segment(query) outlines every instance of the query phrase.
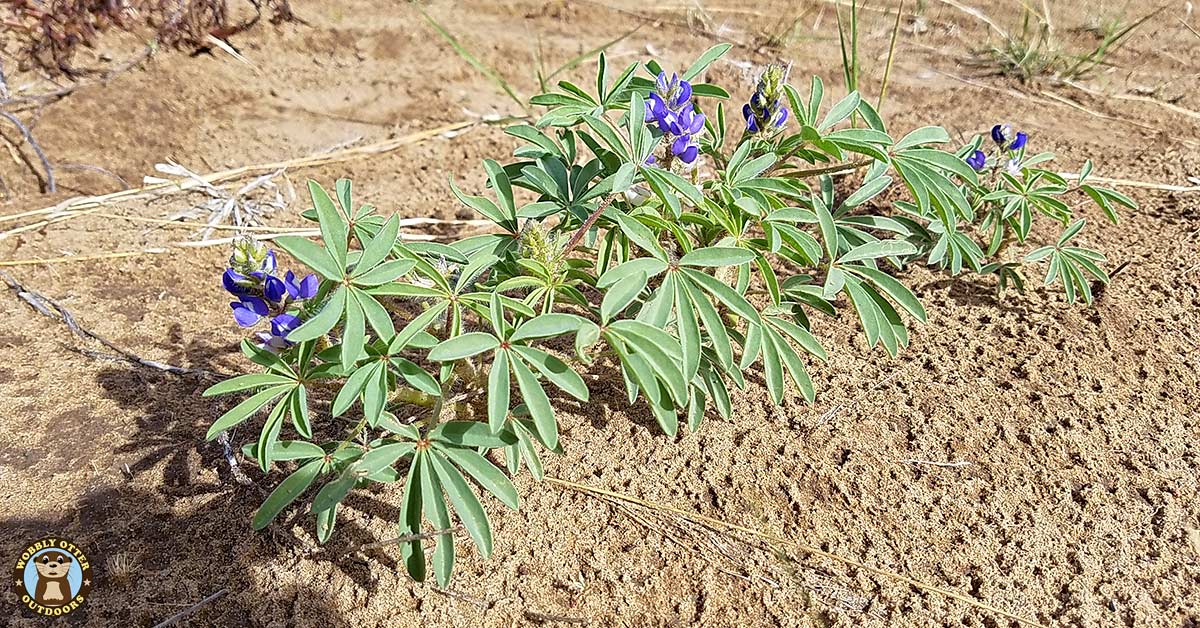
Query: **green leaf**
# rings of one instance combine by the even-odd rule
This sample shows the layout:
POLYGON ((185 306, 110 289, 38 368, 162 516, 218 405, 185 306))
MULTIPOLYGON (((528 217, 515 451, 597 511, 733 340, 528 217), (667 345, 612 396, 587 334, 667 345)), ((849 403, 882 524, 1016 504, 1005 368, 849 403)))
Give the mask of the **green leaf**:
POLYGON ((659 260, 666 260, 666 254, 658 243, 655 234, 647 227, 637 219, 619 212, 615 212, 610 215, 618 224, 623 234, 632 242, 659 260))
POLYGON ((482 557, 486 559, 492 554, 492 536, 489 522, 481 503, 470 488, 462 474, 445 460, 441 455, 429 453, 428 458, 437 475, 438 479, 454 507, 454 509, 463 525, 479 550, 482 557))
POLYGON ((503 472, 480 454, 470 449, 452 448, 439 448, 448 458, 478 482, 480 486, 496 497, 503 503, 514 511, 519 510, 519 500, 516 488, 503 472))
POLYGON ((488 376, 488 424, 493 432, 498 432, 504 427, 510 406, 510 390, 511 386, 508 351, 504 350, 497 351, 488 376))
POLYGON ((436 298, 442 295, 442 293, 432 288, 403 283, 387 283, 371 288, 366 291, 373 295, 382 296, 393 296, 406 297, 416 299, 436 298))
POLYGON ((301 342, 318 338, 330 331, 341 319, 346 306, 347 289, 343 286, 335 290, 318 313, 288 334, 288 340, 295 342, 301 342))
POLYGON ((558 445, 558 432, 556 420, 549 399, 533 373, 521 360, 510 360, 523 399, 532 417, 539 436, 548 448, 555 449, 558 445))
MULTIPOLYGON (((413 466, 420 464, 421 497, 425 514, 438 530, 446 530, 451 528, 451 524, 448 509, 443 496, 442 487, 432 463, 433 455, 421 455, 419 461, 414 461, 413 466)), ((448 586, 455 562, 453 533, 447 533, 437 537, 435 550, 432 557, 436 576, 440 586, 448 586)))
POLYGON ((625 192, 632 184, 637 171, 633 163, 627 162, 621 165, 614 178, 612 186, 612 193, 617 194, 625 192))
POLYGON ((636 270, 611 286, 605 293, 600 307, 601 321, 607 323, 614 316, 624 310, 646 287, 648 279, 646 273, 636 270))
POLYGON ((562 390, 582 401, 587 401, 589 397, 589 391, 581 376, 558 358, 546 352, 530 347, 515 344, 512 348, 536 368, 549 380, 562 390))
POLYGON ((416 264, 415 260, 406 259, 402 260, 391 260, 377 266, 372 269, 353 278, 353 283, 358 286, 373 287, 393 282, 410 271, 416 264))
POLYGON ((311 507, 311 512, 318 513, 332 508, 341 502, 353 487, 357 479, 352 473, 343 472, 339 477, 323 486, 314 498, 311 507))
POLYGON ((391 363, 397 370, 409 385, 420 391, 433 396, 441 396, 441 390, 437 380, 422 368, 416 364, 408 360, 401 358, 392 358, 391 363))
POLYGON ((261 530, 271 523, 278 515, 285 508, 310 487, 322 470, 323 460, 317 459, 303 465, 281 482, 272 492, 255 513, 252 522, 253 530, 261 530))
POLYGON ((681 76, 681 80, 691 81, 695 77, 700 75, 705 69, 731 49, 731 44, 725 43, 721 43, 713 46, 703 53, 681 76))
POLYGON ((894 145, 894 151, 900 151, 912 147, 935 143, 946 143, 950 141, 949 135, 942 127, 932 126, 928 126, 914 130, 906 135, 894 145))
MULTIPOLYGON (((275 441, 271 446, 270 459, 277 461, 298 460, 324 457, 326 453, 324 449, 312 443, 304 441, 275 441)), ((243 446, 243 454, 251 458, 258 459, 257 450, 257 442, 243 446)))
POLYGON ((701 336, 696 314, 687 293, 686 281, 675 281, 674 286, 678 333, 681 349, 684 380, 691 381, 695 376, 699 368, 701 353, 701 336))
POLYGON ((562 313, 550 313, 538 316, 519 325, 509 339, 513 342, 557 336, 578 331, 583 321, 579 316, 562 313))
POLYGON ((857 91, 853 91, 837 103, 833 105, 822 121, 817 127, 818 130, 823 131, 845 120, 858 108, 861 98, 857 91))
POLYGON ((908 255, 919 252, 917 247, 908 241, 895 239, 889 240, 879 240, 865 243, 854 248, 837 260, 839 264, 867 260, 872 260, 884 257, 888 257, 908 255))
POLYGON ((606 289, 618 282, 631 275, 641 273, 648 278, 653 277, 663 272, 667 267, 667 263, 657 258, 645 257, 640 257, 618 265, 603 273, 596 282, 596 287, 602 290, 606 289))
POLYGON ((734 266, 750 262, 755 258, 755 254, 746 248, 714 246, 696 249, 686 254, 679 260, 679 264, 684 266, 707 267, 734 266))
POLYGON ((728 369, 733 362, 732 346, 725 325, 716 309, 705 295, 701 294, 688 282, 679 282, 684 287, 707 333, 722 368, 728 369))
MULTIPOLYGON (((422 473, 433 473, 427 463, 422 462, 429 456, 424 452, 418 452, 410 467, 400 508, 398 529, 400 536, 419 535, 422 531, 422 518, 423 486, 422 473)), ((424 581, 426 573, 425 559, 421 540, 413 540, 400 544, 401 556, 409 575, 418 582, 424 581)))
POLYGON ((819 202, 814 195, 813 204, 818 218, 820 230, 825 246, 827 252, 832 260, 837 258, 837 252, 840 246, 840 237, 833 216, 823 202, 819 202))
POLYGON ((293 379, 280 375, 269 373, 254 373, 235 377, 225 380, 210 387, 202 393, 204 397, 227 394, 270 385, 278 385, 295 383, 293 379))
POLYGON ((338 213, 331 199, 323 188, 315 180, 309 180, 308 185, 311 197, 318 217, 320 231, 328 253, 338 268, 342 269, 346 267, 348 227, 342 216, 338 213))
POLYGON ((912 291, 890 275, 876 269, 858 266, 849 267, 850 271, 868 279, 887 294, 913 316, 922 322, 926 322, 927 316, 922 304, 912 291))
POLYGON ((341 355, 341 363, 344 370, 349 370, 355 363, 362 353, 365 342, 365 314, 354 290, 348 288, 345 306, 345 322, 342 332, 341 355))
POLYGON ((409 344, 415 338, 426 330, 433 321, 443 314, 450 304, 445 301, 440 301, 414 318, 388 342, 388 352, 396 353, 409 344))
POLYGON ((259 392, 240 403, 217 419, 209 429, 206 436, 206 440, 211 440, 224 431, 245 421, 265 405, 293 389, 293 385, 288 385, 276 386, 259 392))
POLYGON ((406 441, 405 442, 387 443, 368 450, 354 465, 355 475, 371 475, 391 466, 398 460, 415 452, 415 443, 406 441))
POLYGON ((702 272, 691 269, 682 269, 683 273, 695 283, 712 295, 740 316, 754 322, 759 320, 758 311, 740 294, 727 285, 721 282, 713 277, 702 272))
POLYGON ((355 290, 355 296, 362 307, 366 319, 379 338, 383 339, 394 337, 395 329, 389 313, 378 301, 365 291, 355 290))
POLYGON ((360 277, 373 269, 381 263, 391 251, 396 242, 399 229, 398 218, 393 215, 384 224, 363 250, 352 273, 352 277, 360 277))
POLYGON ((351 372, 331 404, 330 410, 333 417, 341 416, 346 410, 350 408, 361 393, 371 377, 376 374, 379 367, 377 362, 369 362, 351 372))
POLYGON ((497 433, 493 433, 490 427, 485 423, 474 421, 446 421, 430 431, 429 436, 431 440, 444 442, 454 446, 465 447, 473 447, 496 448, 516 443, 516 436, 510 432, 503 430, 497 433))
POLYGON ((336 281, 340 281, 344 275, 339 264, 331 256, 328 250, 303 237, 297 236, 282 236, 275 239, 275 243, 291 255, 327 279, 336 281))
POLYGON ((482 332, 471 332, 445 340, 429 351, 428 359, 435 361, 444 362, 457 360, 495 349, 500 345, 500 341, 493 334, 482 332))

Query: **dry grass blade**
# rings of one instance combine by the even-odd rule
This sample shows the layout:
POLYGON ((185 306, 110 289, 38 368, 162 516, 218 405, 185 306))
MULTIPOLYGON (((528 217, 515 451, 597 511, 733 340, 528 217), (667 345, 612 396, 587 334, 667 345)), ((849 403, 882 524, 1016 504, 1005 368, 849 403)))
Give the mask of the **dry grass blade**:
POLYGON ((0 261, 0 267, 9 267, 33 265, 65 263, 116 259, 168 253, 171 249, 161 248, 150 248, 137 251, 117 252, 91 255, 64 256, 52 258, 40 258, 21 260, 10 260, 0 261))
MULTIPOLYGON (((230 193, 206 181, 199 175, 175 162, 156 164, 156 171, 179 178, 176 182, 180 188, 200 191, 210 197, 203 202, 170 216, 169 220, 192 217, 199 213, 208 213, 208 219, 199 232, 199 238, 208 238, 213 230, 227 222, 236 228, 261 226, 267 216, 287 206, 279 187, 273 180, 283 174, 284 168, 259 176, 230 193)), ((172 182, 160 177, 146 176, 143 182, 151 184, 172 182)))
POLYGON ((783 538, 773 534, 665 505, 652 502, 632 496, 546 475, 544 482, 585 494, 604 497, 636 505, 662 513, 670 513, 678 517, 725 533, 736 532, 763 541, 851 566, 878 576, 903 583, 920 590, 933 592, 964 603, 978 610, 993 614, 1024 625, 1039 628, 1048 628, 1032 620, 1013 614, 952 590, 922 582, 898 573, 870 566, 856 560, 828 552, 807 544, 783 538))
POLYGON ((1189 109, 1167 102, 1158 99, 1145 96, 1128 94, 1110 94, 1098 91, 1078 83, 1067 79, 1064 84, 1094 96, 1134 102, 1141 102, 1165 108, 1176 113, 1200 120, 1200 112, 1189 109))
POLYGON ((994 21, 979 9, 965 5, 954 0, 937 0, 937 1, 956 9, 983 22, 990 28, 1006 40, 1011 39, 1010 35, 994 21))
MULTIPOLYGON (((239 178, 247 175, 284 169, 304 168, 342 162, 389 152, 404 146, 432 139, 447 132, 463 130, 478 125, 479 121, 471 120, 450 124, 371 144, 343 149, 328 153, 320 153, 290 160, 245 166, 199 176, 205 183, 214 184, 239 178)), ((119 201, 180 192, 191 188, 187 186, 179 187, 175 182, 164 182, 98 196, 76 197, 48 207, 0 216, 0 223, 40 216, 60 214, 65 216, 119 201)), ((34 224, 38 227, 48 224, 47 219, 34 224)), ((11 230, 0 234, 0 239, 12 234, 11 230)))

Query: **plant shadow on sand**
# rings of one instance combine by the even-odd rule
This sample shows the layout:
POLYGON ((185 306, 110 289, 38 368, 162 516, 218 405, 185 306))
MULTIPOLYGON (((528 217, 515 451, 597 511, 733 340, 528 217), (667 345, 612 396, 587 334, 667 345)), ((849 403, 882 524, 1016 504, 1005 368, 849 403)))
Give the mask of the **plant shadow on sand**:
MULTIPOLYGON (((355 551, 359 546, 381 540, 378 533, 347 519, 397 521, 398 508, 369 491, 348 499, 337 534, 327 546, 318 547, 312 535, 313 519, 304 509, 291 508, 262 533, 251 530, 250 516, 285 473, 277 469, 267 478, 249 463, 240 467, 255 483, 247 487, 234 481, 220 444, 203 440, 210 423, 238 400, 205 398, 200 395, 215 379, 198 376, 180 376, 125 364, 105 365, 95 376, 101 394, 127 411, 91 418, 106 425, 91 426, 87 434, 126 433, 113 452, 119 470, 99 470, 79 499, 59 501, 55 515, 39 518, 7 518, 0 527, 6 537, 0 544, 0 556, 16 556, 25 543, 50 535, 66 537, 82 546, 91 560, 96 580, 91 598, 76 617, 87 626, 152 626, 223 589, 226 594, 196 611, 183 625, 241 626, 266 624, 289 617, 288 625, 345 626, 345 599, 339 603, 332 594, 339 571, 370 595, 379 585, 378 571, 401 568, 386 546, 355 551), (273 576, 288 572, 302 572, 303 578, 288 577, 276 586, 273 576)), ((235 372, 236 349, 200 343, 178 344, 168 363, 223 373, 235 372)), ((245 427, 234 443, 250 438, 245 427)))

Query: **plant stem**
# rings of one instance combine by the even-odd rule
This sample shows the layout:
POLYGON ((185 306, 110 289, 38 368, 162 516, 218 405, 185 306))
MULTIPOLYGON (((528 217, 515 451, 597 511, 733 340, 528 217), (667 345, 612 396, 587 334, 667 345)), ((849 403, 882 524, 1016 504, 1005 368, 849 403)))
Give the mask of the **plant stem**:
POLYGON ((869 166, 875 160, 860 160, 860 161, 809 169, 795 171, 784 175, 790 178, 803 178, 825 174, 835 174, 845 172, 849 172, 865 166, 869 166))
POLYGON ((561 255, 564 259, 580 242, 588 231, 592 228, 599 217, 615 198, 616 194, 611 194, 606 197, 585 221, 575 233, 564 248, 561 255))

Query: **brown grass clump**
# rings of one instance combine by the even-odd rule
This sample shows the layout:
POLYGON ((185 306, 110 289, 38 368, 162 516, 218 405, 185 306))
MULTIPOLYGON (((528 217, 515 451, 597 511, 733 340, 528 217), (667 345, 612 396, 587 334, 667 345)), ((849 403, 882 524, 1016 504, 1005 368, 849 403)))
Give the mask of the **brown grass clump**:
POLYGON ((35 66, 73 78, 96 71, 75 67, 73 60, 80 46, 94 47, 100 34, 112 28, 128 31, 143 27, 151 29, 157 44, 181 48, 201 49, 210 46, 210 37, 224 39, 258 23, 264 9, 269 9, 273 23, 295 20, 288 0, 248 0, 247 7, 231 7, 227 0, 52 0, 48 2, 35 0, 0 0, 0 33, 14 35, 21 43, 19 56, 24 66, 35 66))

